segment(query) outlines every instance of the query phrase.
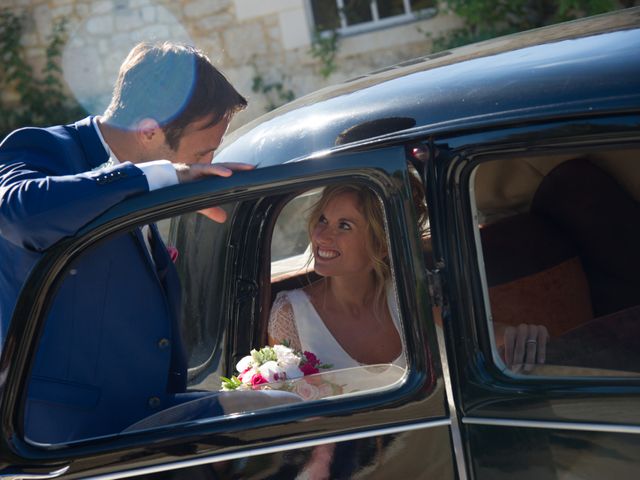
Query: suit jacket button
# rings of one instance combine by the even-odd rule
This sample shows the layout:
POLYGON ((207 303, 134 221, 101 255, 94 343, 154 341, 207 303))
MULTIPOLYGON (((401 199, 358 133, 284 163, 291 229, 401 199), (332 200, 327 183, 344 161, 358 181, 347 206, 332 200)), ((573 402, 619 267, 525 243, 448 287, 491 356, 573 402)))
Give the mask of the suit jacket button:
POLYGON ((169 347, 170 343, 169 339, 165 338, 161 338, 158 342, 158 348, 163 349, 169 347))
POLYGON ((155 409, 159 407, 161 403, 161 402, 160 398, 156 396, 153 396, 148 399, 148 406, 153 409, 155 409))

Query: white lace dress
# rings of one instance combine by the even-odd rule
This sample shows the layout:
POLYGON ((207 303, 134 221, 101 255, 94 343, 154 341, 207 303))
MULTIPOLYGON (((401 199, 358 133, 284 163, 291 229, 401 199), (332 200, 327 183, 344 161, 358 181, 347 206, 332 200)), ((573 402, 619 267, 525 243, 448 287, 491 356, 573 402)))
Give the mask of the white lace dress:
MULTIPOLYGON (((294 349, 311 352, 318 356, 321 362, 331 364, 333 369, 349 368, 363 365, 351 357, 341 346, 325 325, 305 292, 301 289, 279 292, 271 309, 268 329, 269 335, 278 341, 287 340, 294 349)), ((395 326, 402 339, 398 309, 393 290, 390 286, 387 290, 387 302, 395 326)), ((392 363, 402 368, 407 367, 404 351, 392 363)))

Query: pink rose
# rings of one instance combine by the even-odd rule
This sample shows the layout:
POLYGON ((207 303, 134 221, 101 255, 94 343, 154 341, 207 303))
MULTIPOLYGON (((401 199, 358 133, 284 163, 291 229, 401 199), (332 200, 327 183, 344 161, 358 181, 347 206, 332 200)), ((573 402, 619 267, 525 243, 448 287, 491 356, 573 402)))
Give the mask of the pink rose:
POLYGON ((268 383, 266 379, 259 373, 255 373, 251 378, 251 385, 254 386, 262 384, 268 383))
POLYGON ((303 381, 298 381, 295 385, 293 389, 294 393, 298 394, 303 400, 314 400, 319 398, 319 393, 318 389, 314 386, 303 381))
POLYGON ((323 398, 335 395, 336 393, 331 385, 326 383, 322 384, 318 386, 319 395, 323 398))

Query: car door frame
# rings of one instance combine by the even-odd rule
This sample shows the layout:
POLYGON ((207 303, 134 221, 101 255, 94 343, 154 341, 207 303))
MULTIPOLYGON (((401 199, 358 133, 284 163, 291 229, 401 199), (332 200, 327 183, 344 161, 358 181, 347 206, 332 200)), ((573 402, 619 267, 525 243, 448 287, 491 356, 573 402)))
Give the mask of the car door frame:
POLYGON ((238 173, 227 179, 211 178, 191 184, 172 187, 129 199, 115 206, 78 232, 76 236, 61 241, 47 252, 33 270, 18 301, 0 363, 0 371, 6 375, 2 390, 2 435, 0 439, 0 462, 8 468, 33 468, 52 471, 71 463, 70 474, 118 478, 327 443, 420 429, 436 428, 448 432, 450 421, 447 411, 436 337, 421 261, 416 226, 408 215, 411 198, 406 171, 405 147, 388 147, 370 151, 329 155, 324 158, 238 173), (341 401, 326 402, 313 407, 313 417, 306 406, 279 409, 276 415, 260 412, 251 415, 197 424, 170 426, 154 430, 87 440, 71 445, 48 448, 34 445, 24 439, 21 423, 27 378, 45 320, 45 313, 56 287, 56 278, 76 256, 96 242, 125 229, 189 211, 197 210, 228 199, 239 201, 254 198, 261 193, 275 194, 292 189, 311 188, 338 179, 362 181, 376 190, 386 205, 389 233, 395 240, 391 246, 392 256, 398 264, 396 279, 402 315, 408 321, 404 328, 409 372, 402 386, 393 390, 368 394, 341 401), (334 418, 343 418, 344 427, 336 428, 334 418))
MULTIPOLYGON (((637 402, 640 397, 640 378, 599 377, 589 378, 513 377, 502 372, 494 362, 480 276, 469 184, 473 170, 480 162, 526 154, 576 153, 604 149, 634 147, 640 151, 639 114, 622 112, 606 115, 540 119, 533 122, 447 132, 435 136, 430 145, 435 158, 428 180, 433 185, 430 193, 440 205, 434 220, 434 249, 441 262, 440 273, 445 306, 444 323, 447 346, 451 357, 450 369, 454 386, 452 396, 461 418, 463 439, 470 478, 501 478, 500 474, 524 469, 537 459, 517 457, 515 446, 500 450, 500 456, 513 457, 499 468, 479 470, 480 462, 499 464, 490 448, 500 436, 512 432, 509 442, 517 437, 525 444, 539 446, 560 432, 565 438, 560 442, 584 442, 585 436, 601 434, 621 435, 634 434, 628 445, 640 446, 640 416, 637 412, 637 402), (624 405, 627 413, 624 419, 602 416, 608 402, 624 405), (572 403, 578 402, 584 407, 581 411, 570 413, 572 403), (597 411, 601 411, 588 416, 585 411, 597 411)), ((546 465, 548 472, 553 472, 554 465, 546 465)))

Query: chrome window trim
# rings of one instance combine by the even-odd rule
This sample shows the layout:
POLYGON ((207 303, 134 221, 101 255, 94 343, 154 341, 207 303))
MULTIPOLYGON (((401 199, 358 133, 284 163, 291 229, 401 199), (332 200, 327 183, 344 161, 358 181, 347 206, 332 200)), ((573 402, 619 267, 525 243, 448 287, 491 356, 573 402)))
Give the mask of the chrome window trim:
POLYGON ((442 374, 445 386, 445 393, 450 415, 451 434, 454 458, 457 467, 459 480, 467 480, 468 477, 466 467, 464 450, 461 433, 460 421, 454 399, 451 376, 447 359, 444 334, 441 328, 436 325, 436 332, 441 362, 442 374))
POLYGON ((468 425, 499 426, 508 427, 531 428, 554 430, 567 430, 597 432, 613 433, 640 434, 640 426, 628 425, 618 425, 602 423, 570 422, 564 422, 537 420, 504 419, 481 417, 466 417, 462 419, 463 424, 468 425))
POLYGON ((484 305, 483 306, 487 321, 487 331, 489 336, 491 347, 491 352, 493 363, 504 373, 508 375, 513 376, 508 367, 504 362, 498 352, 497 343, 494 332, 494 324, 489 295, 489 287, 486 275, 486 268, 484 260, 484 251, 480 235, 480 230, 479 213, 477 208, 475 187, 476 177, 480 165, 476 165, 473 169, 469 178, 469 201, 472 214, 474 240, 474 244, 477 253, 478 267, 484 305))
POLYGON ((213 455, 182 461, 102 475, 92 476, 93 479, 108 480, 126 478, 203 465, 216 462, 232 460, 254 456, 275 453, 303 448, 307 448, 325 444, 354 440, 376 436, 394 434, 423 429, 433 428, 452 425, 449 418, 435 420, 399 426, 382 428, 360 432, 341 435, 336 435, 313 440, 294 442, 281 445, 244 450, 226 454, 213 455))

